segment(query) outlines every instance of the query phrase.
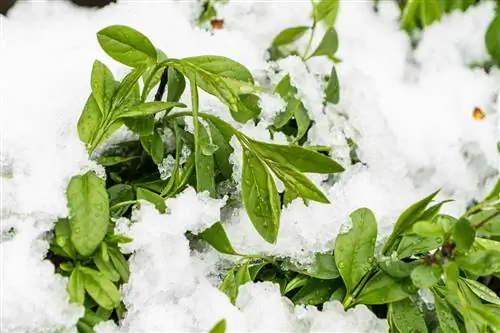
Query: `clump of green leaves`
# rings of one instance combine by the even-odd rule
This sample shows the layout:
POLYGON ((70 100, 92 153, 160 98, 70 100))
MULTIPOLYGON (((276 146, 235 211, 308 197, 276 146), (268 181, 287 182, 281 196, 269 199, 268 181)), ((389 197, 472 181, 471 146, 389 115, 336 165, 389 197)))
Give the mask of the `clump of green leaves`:
POLYGON ((283 295, 291 299, 294 303, 321 306, 325 302, 335 300, 341 302, 346 310, 360 304, 366 305, 379 316, 389 319, 390 332, 429 332, 435 329, 445 332, 495 332, 500 326, 500 303, 499 292, 490 289, 500 276, 500 205, 500 179, 489 195, 458 219, 439 213, 441 206, 447 202, 431 203, 438 192, 432 194, 407 208, 396 221, 394 229, 381 248, 377 250, 377 225, 375 215, 367 208, 358 209, 350 215, 352 226, 347 232, 339 235, 331 252, 316 254, 313 262, 305 267, 300 267, 286 259, 236 253, 232 248, 220 224, 204 232, 201 236, 220 252, 242 257, 228 272, 219 287, 235 302, 240 285, 256 281, 271 281, 278 284, 283 295), (428 288, 434 297, 435 309, 425 308, 418 292, 428 288))
MULTIPOLYGON (((180 59, 170 58, 141 33, 127 26, 115 25, 103 29, 97 33, 98 43, 111 58, 129 67, 131 71, 118 81, 104 63, 96 60, 92 67, 90 83, 91 91, 77 125, 80 139, 85 145, 90 156, 106 169, 106 181, 91 172, 72 178, 67 189, 67 195, 70 217, 57 221, 49 257, 57 266, 57 272, 69 277, 68 290, 71 301, 85 306, 85 315, 78 323, 79 332, 90 332, 98 322, 112 318, 118 321, 125 311, 119 292, 120 285, 128 281, 129 273, 127 258, 120 251, 118 245, 132 240, 113 233, 115 220, 122 217, 130 218, 132 209, 145 201, 152 203, 161 214, 168 211, 164 200, 175 196, 190 186, 215 198, 228 194, 223 188, 232 181, 232 166, 229 161, 234 149, 229 143, 234 136, 241 146, 243 162, 241 196, 231 198, 243 204, 254 227, 265 240, 271 243, 276 241, 283 201, 274 181, 275 176, 285 184, 288 200, 298 197, 328 204, 328 198, 303 173, 331 174, 343 171, 343 167, 327 156, 314 150, 295 145, 277 145, 254 140, 219 118, 201 111, 199 103, 199 89, 218 98, 228 109, 235 121, 243 123, 250 121, 258 122, 260 111, 258 92, 265 90, 256 85, 250 72, 241 64, 225 57, 208 55, 180 59), (112 145, 105 144, 122 126, 135 133, 135 139, 112 145), (191 107, 179 102, 187 86, 191 91, 191 107), (189 130, 185 120, 192 121, 193 130, 189 130)), ((212 235, 215 244, 226 236, 216 231, 223 226, 218 222, 204 235, 212 235)), ((215 330, 224 331, 221 323, 215 330)), ((248 278, 240 273, 238 279, 248 278)))

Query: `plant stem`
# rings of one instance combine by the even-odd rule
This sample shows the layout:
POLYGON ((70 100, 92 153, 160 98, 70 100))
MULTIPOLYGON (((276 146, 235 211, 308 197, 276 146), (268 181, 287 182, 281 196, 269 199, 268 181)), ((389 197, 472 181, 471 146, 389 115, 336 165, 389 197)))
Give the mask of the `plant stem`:
POLYGON ((305 49, 304 53, 301 58, 304 62, 309 58, 307 55, 309 52, 312 45, 313 38, 315 33, 316 25, 317 25, 316 21, 314 21, 312 26, 311 31, 308 42, 305 49))
POLYGON ((113 210, 121 207, 131 205, 129 204, 134 204, 138 203, 138 200, 131 200, 127 201, 121 202, 110 207, 110 210, 113 210))
POLYGON ((497 211, 497 212, 480 222, 474 225, 473 228, 476 230, 480 228, 482 226, 495 218, 500 215, 500 211, 497 211))
MULTIPOLYGON (((198 93, 196 83, 196 77, 194 76, 190 80, 191 99, 192 103, 192 109, 193 123, 194 131, 193 136, 194 134, 195 157, 195 170, 199 163, 200 154, 199 139, 199 122, 198 118, 199 104, 198 93)), ((197 191, 200 190, 198 184, 199 175, 197 171, 196 175, 197 181, 197 191)))

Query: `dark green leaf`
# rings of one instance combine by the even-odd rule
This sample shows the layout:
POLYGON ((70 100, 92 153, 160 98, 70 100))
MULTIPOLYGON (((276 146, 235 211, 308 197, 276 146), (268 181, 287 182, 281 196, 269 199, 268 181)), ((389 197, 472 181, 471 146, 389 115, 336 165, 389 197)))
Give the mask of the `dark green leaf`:
POLYGON ((230 161, 230 155, 232 154, 233 150, 229 143, 231 137, 225 137, 213 123, 209 121, 209 125, 211 136, 213 142, 218 148, 214 154, 215 162, 222 175, 227 179, 231 178, 232 172, 232 165, 230 161))
POLYGON ((182 108, 187 106, 183 104, 176 102, 166 102, 155 101, 151 102, 148 102, 134 106, 122 112, 117 115, 116 119, 145 116, 155 114, 173 107, 178 107, 182 108))
POLYGON ((95 333, 95 332, 92 327, 92 326, 88 324, 81 319, 77 322, 77 325, 78 333, 95 333))
POLYGON ((142 65, 155 63, 157 59, 156 49, 148 38, 136 30, 126 26, 120 25, 114 25, 103 29, 97 33, 97 39, 102 48, 111 58, 128 66, 133 67, 138 67, 142 65))
POLYGON ((440 296, 436 293, 434 293, 434 296, 436 311, 439 321, 440 331, 444 333, 444 332, 448 333, 460 333, 458 325, 452 310, 445 299, 440 296))
POLYGON ((140 139, 141 144, 145 151, 151 156, 154 163, 158 165, 162 163, 164 156, 165 150, 165 146, 163 140, 161 136, 158 132, 153 132, 152 135, 145 136, 141 136, 140 139))
POLYGON ((322 154, 305 148, 300 146, 292 146, 272 144, 249 140, 252 150, 256 152, 263 160, 269 160, 281 165, 290 165, 299 171, 304 172, 325 174, 343 172, 344 168, 332 159, 322 154))
POLYGON ((426 265, 420 265, 414 268, 411 273, 411 278, 414 285, 420 288, 429 288, 435 285, 439 281, 441 273, 441 269, 438 265, 434 264, 432 266, 426 265))
POLYGON ((186 86, 186 82, 184 77, 181 72, 174 68, 170 67, 168 69, 168 82, 167 101, 171 102, 175 102, 179 101, 184 91, 186 86))
POLYGON ((495 305, 500 305, 500 298, 496 295, 494 291, 493 291, 483 284, 474 280, 473 280, 462 278, 459 279, 464 282, 475 295, 484 300, 490 303, 497 304, 495 305))
POLYGON ((116 307, 120 304, 120 294, 116 286, 101 273, 97 271, 85 267, 81 267, 80 270, 83 276, 84 285, 85 289, 97 304, 106 309, 111 310, 116 307))
POLYGON ((69 296, 70 302, 79 304, 83 304, 85 296, 85 292, 82 273, 81 275, 78 267, 72 270, 72 272, 68 280, 67 289, 69 296))
POLYGON ((312 55, 309 56, 309 58, 317 56, 324 56, 333 57, 336 52, 337 52, 338 48, 338 38, 336 30, 332 27, 327 30, 324 35, 320 43, 312 55))
MULTIPOLYGON (((118 184, 111 187, 107 190, 109 196, 110 204, 110 208, 122 202, 135 200, 135 198, 132 186, 124 184, 118 184)), ((116 217, 123 215, 130 205, 126 205, 118 208, 111 211, 112 215, 116 217)))
POLYGON ((221 223, 217 222, 207 229, 203 231, 200 235, 205 240, 220 253, 235 255, 237 254, 233 248, 221 223))
POLYGON ((319 279, 328 280, 335 279, 340 276, 339 271, 335 263, 335 259, 333 255, 329 253, 316 253, 314 261, 310 265, 304 266, 298 266, 289 261, 284 261, 281 266, 282 269, 296 272, 312 277, 319 279))
POLYGON ((408 298, 395 302, 389 304, 389 308, 390 316, 392 323, 398 328, 400 332, 413 332, 424 333, 428 332, 424 318, 422 313, 418 306, 412 301, 408 298))
POLYGON ((457 250, 463 251, 467 251, 472 245, 474 241, 475 237, 475 232, 469 221, 465 218, 460 218, 456 224, 453 234, 453 240, 456 246, 457 250))
POLYGON ((283 292, 283 294, 286 294, 291 291, 298 288, 302 287, 307 284, 307 283, 310 279, 308 276, 299 274, 300 275, 295 276, 293 279, 288 282, 283 292))
POLYGON ((239 122, 244 124, 245 123, 252 119, 257 119, 261 112, 260 102, 260 98, 256 95, 252 94, 240 94, 237 103, 237 113, 231 109, 231 114, 234 119, 239 122))
MULTIPOLYGON (((500 196, 500 178, 499 178, 490 193, 486 196, 484 200, 486 201, 491 200, 495 198, 500 196)), ((498 31, 500 32, 500 15, 498 19, 499 21, 498 31)), ((500 47, 500 37, 499 39, 499 49, 500 47)))
POLYGON ((325 89, 325 101, 335 104, 338 104, 340 96, 340 86, 339 81, 336 70, 334 65, 333 64, 332 68, 328 82, 328 83, 325 89))
POLYGON ((137 83, 142 74, 145 72, 146 68, 144 65, 133 70, 124 77, 115 94, 112 100, 113 110, 123 105, 127 100, 127 99, 137 85, 137 83))
POLYGON ((105 237, 108 228, 109 220, 109 201, 104 182, 90 171, 81 176, 74 176, 69 183, 67 190, 67 197, 70 214, 71 240, 77 251, 83 256, 87 256, 91 255, 105 237))
POLYGON ((133 132, 141 136, 145 136, 152 135, 154 132, 155 119, 154 115, 149 115, 147 116, 141 116, 130 118, 124 118, 123 120, 126 126, 133 132))
POLYGON ((209 331, 208 333, 225 333, 226 331, 226 322, 225 320, 221 320, 215 324, 209 331))
POLYGON ((420 220, 420 216, 422 215, 426 208, 436 195, 437 195, 438 191, 437 191, 416 203, 412 205, 403 212, 396 222, 391 235, 390 235, 383 248, 382 253, 387 256, 397 245, 397 239, 402 233, 411 229, 414 223, 420 220))
POLYGON ((98 163, 102 165, 103 166, 112 166, 128 162, 135 159, 140 158, 140 156, 102 156, 98 159, 98 163))
POLYGON ((289 44, 294 42, 303 36, 310 28, 307 26, 297 26, 299 27, 286 28, 276 35, 272 42, 272 46, 277 47, 275 46, 280 46, 289 44))
POLYGON ((335 242, 335 261, 346 287, 348 295, 354 290, 365 274, 369 273, 373 267, 374 263, 374 251, 377 234, 377 224, 373 214, 368 208, 361 208, 350 214, 353 226, 347 233, 339 234, 335 242))
POLYGON ((143 188, 137 188, 136 190, 136 194, 137 200, 145 200, 153 204, 160 213, 165 213, 166 209, 165 200, 159 195, 153 192, 143 188))
POLYGON ((356 304, 385 304, 401 300, 406 298, 409 296, 404 280, 398 280, 383 272, 379 271, 373 276, 363 288, 355 301, 356 304))
POLYGON ((311 279, 292 297, 292 301, 296 304, 300 304, 313 305, 321 304, 328 301, 331 295, 335 290, 341 286, 342 282, 339 280, 329 280, 311 279))

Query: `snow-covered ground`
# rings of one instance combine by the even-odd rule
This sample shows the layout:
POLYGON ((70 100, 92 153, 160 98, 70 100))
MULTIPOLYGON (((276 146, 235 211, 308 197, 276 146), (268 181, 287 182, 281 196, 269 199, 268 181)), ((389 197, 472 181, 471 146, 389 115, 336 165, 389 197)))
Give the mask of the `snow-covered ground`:
MULTIPOLYGON (((352 136, 359 146, 358 154, 363 163, 348 168, 331 187, 323 187, 332 205, 313 203, 307 208, 297 199, 283 212, 277 245, 266 244, 256 233, 243 210, 234 213, 224 224, 235 249, 245 252, 261 252, 307 260, 313 252, 331 250, 338 232, 352 210, 367 206, 375 213, 383 236, 389 232, 396 217, 408 205, 441 187, 440 198, 454 198, 443 210, 458 216, 472 198, 482 196, 490 187, 500 163, 498 150, 500 101, 500 70, 494 69, 488 74, 480 69, 471 69, 469 64, 488 59, 483 40, 485 30, 494 13, 493 2, 486 2, 463 13, 455 12, 425 30, 416 49, 412 49, 408 36, 398 28, 399 9, 391 1, 382 1, 378 13, 373 12, 371 1, 342 1, 336 27, 340 40, 338 72, 341 85, 341 102, 322 111, 323 82, 316 74, 329 74, 331 63, 321 57, 308 61, 308 70, 300 59, 291 57, 272 64, 266 61, 266 50, 274 36, 284 28, 309 23, 310 2, 292 1, 233 1, 218 8, 219 16, 225 20, 224 28, 213 33, 197 28, 194 20, 200 7, 191 1, 120 1, 101 10, 82 9, 61 1, 21 1, 0 22, 0 90, 1 282, 1 332, 40 332, 71 331, 84 309, 69 304, 65 289, 66 279, 53 273, 52 263, 42 260, 48 248, 45 235, 57 217, 67 215, 65 189, 71 176, 95 167, 78 138, 76 123, 89 92, 90 69, 95 58, 107 64, 119 77, 127 70, 106 56, 100 49, 94 34, 105 26, 124 23, 144 33, 171 58, 207 54, 223 55, 245 64, 258 80, 270 75, 273 84, 289 73, 315 123, 309 134, 309 144, 334 146, 334 156, 346 165, 349 153, 344 136, 352 136), (471 113, 476 106, 485 112, 484 120, 475 120, 471 113)), ((190 189, 166 203, 172 214, 161 215, 147 205, 135 214, 136 223, 130 229, 120 223, 120 230, 135 239, 124 250, 134 253, 131 259, 131 280, 121 291, 129 312, 119 328, 110 322, 98 326, 98 332, 155 332, 206 331, 220 319, 226 318, 229 331, 303 332, 307 331, 366 332, 387 332, 387 321, 378 319, 361 305, 345 313, 339 303, 328 303, 322 312, 310 307, 295 307, 279 293, 278 287, 267 282, 242 286, 235 307, 217 288, 217 273, 224 258, 215 252, 193 253, 183 232, 200 230, 217 221, 223 202, 204 198, 190 189)), ((256 127, 247 123, 242 130, 261 140, 270 140, 264 127, 282 107, 279 100, 265 95, 262 100, 264 120, 256 127)), ((203 109, 228 119, 228 113, 221 104, 205 94, 200 101, 203 109)), ((315 176, 311 178, 320 185, 322 177, 315 176)), ((240 163, 238 154, 233 162, 240 163)))

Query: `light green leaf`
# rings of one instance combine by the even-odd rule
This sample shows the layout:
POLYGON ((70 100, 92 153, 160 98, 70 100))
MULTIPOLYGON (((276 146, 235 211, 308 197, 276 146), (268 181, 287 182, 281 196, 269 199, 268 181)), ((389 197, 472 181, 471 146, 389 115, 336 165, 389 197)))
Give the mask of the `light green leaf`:
POLYGON ((137 188, 136 191, 137 200, 145 200, 153 204, 160 213, 165 213, 166 209, 165 199, 163 198, 159 195, 155 193, 144 188, 137 188))
POLYGON ((312 277, 319 279, 326 280, 336 279, 340 276, 339 271, 336 265, 334 256, 330 253, 316 253, 314 261, 310 265, 304 266, 298 266, 290 262, 286 261, 282 263, 281 268, 285 270, 288 270, 296 272, 312 277))
POLYGON ((155 119, 154 115, 149 115, 147 116, 141 116, 129 118, 124 118, 123 120, 126 126, 133 132, 141 136, 146 136, 153 135, 154 131, 155 119))
POLYGON ((272 177, 265 166, 256 155, 247 149, 243 149, 242 191, 243 204, 252 223, 260 235, 269 243, 275 243, 278 234, 280 215, 280 200, 276 186, 272 177))
POLYGON ((302 287, 307 284, 307 283, 310 279, 308 276, 299 274, 289 281, 286 286, 284 292, 283 290, 283 295, 285 295, 291 291, 296 289, 302 287))
MULTIPOLYGON (((107 189, 109 200, 110 208, 120 203, 134 200, 135 198, 132 186, 125 184, 117 184, 107 189)), ((113 209, 112 208, 111 212, 114 217, 118 217, 123 215, 128 209, 131 205, 128 205, 113 209)))
POLYGON ((201 233, 200 236, 205 240, 214 248, 221 253, 227 254, 236 255, 237 253, 233 248, 221 223, 217 222, 201 233))
POLYGON ((405 5, 400 22, 401 27, 405 30, 410 32, 416 28, 416 22, 418 13, 419 5, 422 2, 419 0, 408 0, 405 5))
POLYGON ((97 162, 101 165, 104 166, 112 166, 127 162, 140 158, 140 156, 100 156, 97 162))
POLYGON ((443 237, 438 237, 428 238, 419 236, 414 234, 409 234, 404 236, 403 236, 401 240, 397 249, 398 258, 406 258, 416 254, 426 253, 439 247, 443 242, 443 237))
POLYGON ((417 261, 409 262, 404 262, 400 260, 396 257, 387 257, 384 259, 380 260, 378 264, 381 269, 385 272, 393 277, 398 278, 402 278, 409 277, 413 268, 417 265, 417 261))
POLYGON ((336 70, 334 65, 333 64, 332 68, 328 82, 328 83, 325 89, 325 101, 329 102, 333 104, 338 104, 340 96, 340 86, 339 81, 336 70))
POLYGON ((389 304, 389 308, 390 316, 392 323, 398 328, 400 332, 413 332, 426 333, 428 332, 424 318, 422 313, 419 307, 412 301, 408 298, 395 302, 389 304))
POLYGON ((77 266, 72 272, 68 280, 67 288, 66 288, 69 295, 70 302, 80 304, 84 304, 85 292, 82 274, 80 272, 77 266))
POLYGON ((482 210, 475 214, 469 217, 469 220, 472 225, 477 225, 481 224, 481 226, 477 229, 477 233, 480 234, 490 236, 500 236, 500 213, 498 209, 490 209, 486 210, 482 210))
POLYGON ((165 145, 163 141, 162 136, 157 132, 153 132, 152 135, 145 136, 141 136, 140 139, 141 144, 145 151, 151 156, 154 163, 158 165, 162 163, 164 157, 165 149, 165 145))
POLYGON ((121 252, 117 249, 111 246, 108 250, 110 259, 115 269, 119 274, 123 283, 127 283, 129 279, 130 274, 128 262, 127 261, 121 252))
POLYGON ((199 128, 198 145, 195 150, 195 160, 196 176, 197 186, 196 188, 198 192, 208 191, 213 198, 216 194, 215 179, 215 165, 214 158, 213 154, 207 154, 203 152, 203 147, 207 147, 212 144, 206 128, 199 121, 199 128))
POLYGON ((314 14, 316 22, 323 21, 327 27, 333 26, 336 20, 340 4, 340 0, 321 0, 315 7, 315 12, 314 14))
POLYGON ((397 247, 398 243, 398 237, 404 232, 411 229, 414 223, 420 220, 420 217, 423 213, 428 205, 433 199, 437 195, 438 191, 437 191, 416 203, 412 205, 403 212, 396 222, 392 232, 385 244, 382 251, 382 255, 387 255, 392 252, 393 249, 397 247))
POLYGON ((157 113, 168 109, 174 107, 183 108, 187 106, 183 104, 175 102, 166 102, 154 101, 152 102, 148 102, 131 107, 118 114, 115 119, 126 118, 153 115, 157 113))
POLYGON ((90 94, 83 109, 77 124, 77 127, 80 140, 87 146, 91 144, 95 136, 101 125, 102 117, 102 112, 93 95, 94 94, 90 94))
POLYGON ((442 10, 437 0, 428 0, 424 1, 420 1, 420 17, 424 26, 428 26, 430 25, 435 21, 440 19, 442 14, 442 10))
POLYGON ((323 174, 336 173, 344 171, 343 167, 329 157, 317 152, 305 148, 300 146, 295 146, 280 145, 260 142, 249 139, 249 141, 252 151, 254 151, 265 161, 273 161, 275 164, 291 166, 301 172, 316 173, 323 174))
POLYGON ((136 30, 126 26, 120 25, 113 25, 103 29, 97 33, 97 38, 99 43, 102 48, 111 58, 128 66, 133 67, 138 67, 142 65, 149 65, 155 63, 157 59, 157 53, 155 48, 149 39, 141 33, 136 30))
MULTIPOLYGON (((494 199, 497 197, 500 197, 500 178, 499 178, 490 193, 486 196, 484 200, 487 201, 494 199)), ((498 30, 500 34, 500 16, 498 17, 499 23, 498 30)), ((498 39, 499 43, 499 49, 500 47, 500 38, 498 39)))
POLYGON ((479 250, 499 250, 500 248, 500 242, 489 239, 476 237, 473 246, 474 249, 479 250))
POLYGON ((71 236, 71 230, 68 219, 59 219, 55 224, 54 230, 55 232, 55 242, 67 255, 69 257, 76 260, 76 251, 73 245, 70 240, 71 236))
POLYGON ((465 218, 460 218, 456 224, 453 234, 453 240, 456 246, 456 249, 460 251, 467 251, 472 245, 474 241, 475 237, 475 231, 472 226, 470 222, 465 218))
POLYGON ((331 294, 343 284, 340 280, 332 280, 310 279, 292 298, 293 304, 317 305, 326 302, 330 299, 331 294))
POLYGON ((449 305, 445 299, 440 296, 434 291, 434 296, 436 311, 439 321, 440 331, 448 333, 461 333, 459 328, 451 307, 449 305))
POLYGON ((319 56, 324 56, 333 57, 336 52, 337 52, 338 48, 338 36, 336 30, 331 26, 325 33, 321 41, 316 49, 308 58, 319 56))
POLYGON ((500 298, 496 295, 494 291, 493 291, 483 284, 474 280, 464 278, 460 278, 460 280, 464 282, 469 288, 472 292, 480 298, 490 303, 497 304, 495 305, 500 305, 500 298))
POLYGON ((103 275, 105 277, 110 280, 114 282, 116 282, 120 279, 120 275, 119 274, 114 268, 111 262, 103 260, 101 252, 100 251, 96 253, 95 252, 93 259, 95 264, 98 269, 103 275))
POLYGON ((427 265, 420 265, 414 268, 411 273, 411 278, 414 285, 420 288, 429 288, 435 285, 440 280, 441 270, 439 266, 435 264, 431 266, 427 265))
POLYGON ((406 287, 405 280, 398 280, 383 272, 379 271, 370 279, 361 291, 355 301, 355 304, 385 304, 398 301, 407 298, 409 295, 406 287))
POLYGON ((426 221, 419 221, 414 224, 411 230, 414 233, 420 236, 425 237, 444 237, 444 231, 439 224, 426 221))
POLYGON ((226 331, 226 322, 225 320, 221 320, 215 324, 209 331, 208 333, 225 333, 226 331))
POLYGON ((279 46, 286 45, 294 42, 301 38, 310 28, 307 26, 298 26, 296 27, 286 28, 276 35, 272 42, 272 46, 276 47, 279 46))
POLYGON ((91 83, 92 93, 103 115, 108 114, 111 110, 111 101, 114 95, 116 89, 116 85, 115 80, 112 73, 104 64, 97 60, 96 60, 93 65, 91 76, 91 83))
POLYGON ((283 164, 279 164, 271 162, 268 162, 267 165, 280 180, 290 189, 296 193, 301 197, 306 199, 310 199, 318 202, 325 203, 329 203, 328 199, 306 176, 295 169, 283 164))
POLYGON ((373 214, 368 208, 361 208, 350 214, 353 226, 347 233, 337 235, 335 243, 335 261, 341 276, 346 286, 347 293, 351 294, 365 274, 369 273, 373 267, 374 263, 374 251, 377 234, 377 224, 373 214))
POLYGON ((189 68, 206 73, 234 80, 253 84, 254 81, 250 71, 241 64, 231 59, 221 56, 205 55, 203 56, 198 56, 185 58, 181 59, 182 65, 188 65, 189 68))
POLYGON ((146 68, 144 65, 133 70, 124 77, 112 99, 112 108, 113 110, 122 106, 132 92, 135 87, 138 87, 137 83, 142 74, 145 72, 146 68))
POLYGON ((109 201, 104 181, 96 176, 94 173, 90 171, 81 176, 74 176, 71 180, 66 191, 70 214, 71 240, 77 252, 83 256, 88 256, 92 254, 104 238, 108 229, 109 219, 109 201))
POLYGON ((84 285, 85 289, 95 302, 105 309, 111 310, 117 307, 120 303, 120 293, 114 284, 109 280, 101 273, 95 270, 86 267, 82 267, 78 270, 80 270, 83 277, 84 285))
POLYGON ((494 273, 500 272, 500 251, 490 250, 482 250, 478 251, 471 252, 467 255, 462 255, 456 257, 457 262, 463 270, 478 276, 485 276, 490 275, 494 273))

